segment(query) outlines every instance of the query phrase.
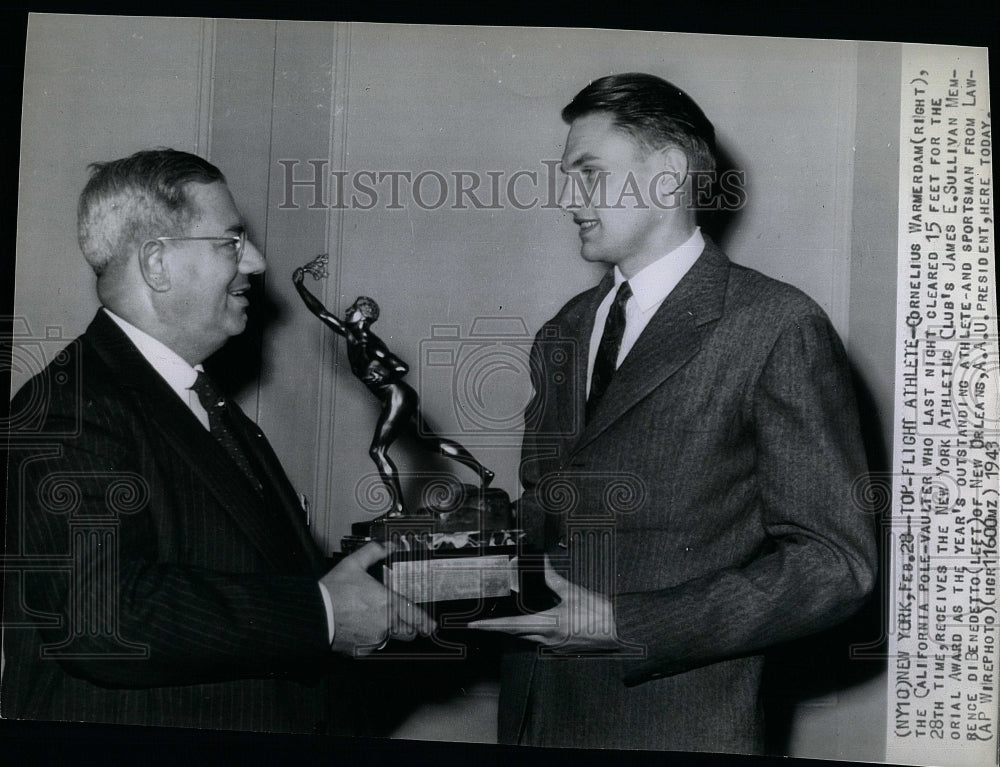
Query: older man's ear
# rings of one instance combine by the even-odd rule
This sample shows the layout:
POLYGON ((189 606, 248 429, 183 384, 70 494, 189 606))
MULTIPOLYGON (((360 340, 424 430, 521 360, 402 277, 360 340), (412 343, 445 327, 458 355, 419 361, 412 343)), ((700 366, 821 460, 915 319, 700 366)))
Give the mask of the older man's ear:
POLYGON ((164 261, 164 244, 156 240, 146 240, 140 247, 138 257, 140 269, 144 280, 149 287, 156 292, 165 292, 170 289, 171 284, 169 272, 164 261))

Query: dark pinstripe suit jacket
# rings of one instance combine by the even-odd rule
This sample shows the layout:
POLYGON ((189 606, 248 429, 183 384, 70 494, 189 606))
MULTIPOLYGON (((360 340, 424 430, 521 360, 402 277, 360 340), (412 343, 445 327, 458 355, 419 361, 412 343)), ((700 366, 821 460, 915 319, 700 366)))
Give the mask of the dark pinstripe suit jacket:
POLYGON ((330 661, 325 614, 317 583, 325 564, 307 529, 295 493, 260 430, 240 412, 233 410, 266 487, 258 496, 224 451, 111 320, 100 311, 87 330, 53 365, 20 390, 10 412, 29 414, 16 429, 11 453, 6 552, 18 557, 6 582, 5 623, 36 627, 7 629, 5 640, 6 667, 0 692, 0 711, 4 717, 259 730, 308 731, 325 729, 328 711, 326 678, 330 661))
POLYGON ((569 563, 570 579, 613 596, 620 639, 642 650, 643 658, 545 657, 525 643, 504 656, 500 709, 500 741, 542 745, 754 752, 762 746, 762 717, 758 698, 765 647, 838 623, 857 609, 872 588, 876 563, 873 520, 852 501, 852 483, 867 470, 844 351, 822 310, 798 290, 733 264, 709 241, 703 254, 659 309, 622 364, 589 424, 583 425, 587 355, 596 307, 612 285, 610 275, 597 287, 572 299, 538 335, 534 350, 536 399, 528 406, 522 466, 522 521, 542 547, 569 563))

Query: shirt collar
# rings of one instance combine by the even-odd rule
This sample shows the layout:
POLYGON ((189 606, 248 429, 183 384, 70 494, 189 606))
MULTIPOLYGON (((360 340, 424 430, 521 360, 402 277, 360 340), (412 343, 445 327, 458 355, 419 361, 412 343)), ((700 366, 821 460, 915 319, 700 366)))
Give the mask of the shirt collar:
MULTIPOLYGON (((699 257, 705 246, 705 240, 698 226, 691 237, 675 249, 665 254, 641 270, 628 281, 637 304, 642 312, 646 312, 662 303, 699 257)), ((626 279, 616 264, 614 268, 615 289, 626 279)))
POLYGON ((163 343, 128 322, 105 307, 103 311, 116 323, 137 348, 140 353, 156 371, 184 401, 188 401, 189 389, 195 383, 198 373, 202 368, 200 364, 193 367, 163 343))

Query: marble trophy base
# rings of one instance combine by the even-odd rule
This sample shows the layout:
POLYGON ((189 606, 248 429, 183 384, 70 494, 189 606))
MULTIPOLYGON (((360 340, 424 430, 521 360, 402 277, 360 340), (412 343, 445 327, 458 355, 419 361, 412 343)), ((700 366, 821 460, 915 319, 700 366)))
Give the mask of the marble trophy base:
POLYGON ((523 532, 516 528, 509 496, 499 488, 483 489, 474 485, 459 485, 448 497, 416 514, 392 518, 386 516, 352 525, 352 534, 342 539, 342 550, 347 554, 370 541, 391 542, 391 551, 379 573, 386 586, 413 602, 462 615, 469 620, 487 613, 508 612, 514 608, 501 602, 515 600, 519 587, 516 557, 523 532))

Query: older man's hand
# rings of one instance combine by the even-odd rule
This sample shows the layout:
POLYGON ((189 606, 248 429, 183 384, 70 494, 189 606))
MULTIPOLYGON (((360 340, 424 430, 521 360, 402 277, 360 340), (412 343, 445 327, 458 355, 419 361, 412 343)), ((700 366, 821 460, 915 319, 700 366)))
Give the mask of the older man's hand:
POLYGON ((428 635, 437 629, 436 622, 424 611, 400 595, 387 589, 367 572, 368 568, 383 559, 388 553, 384 547, 376 543, 370 543, 345 558, 321 579, 331 598, 334 621, 334 638, 331 647, 336 652, 352 655, 366 655, 378 649, 390 638, 412 640, 418 635, 428 635))

